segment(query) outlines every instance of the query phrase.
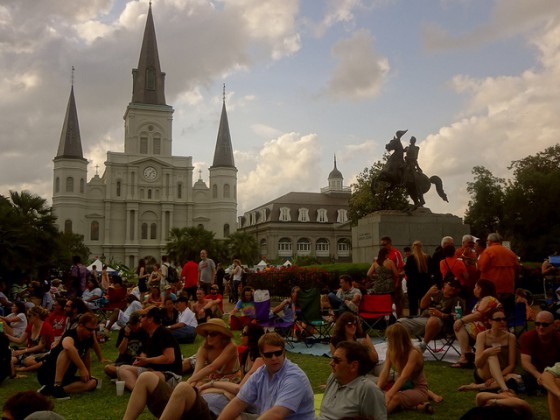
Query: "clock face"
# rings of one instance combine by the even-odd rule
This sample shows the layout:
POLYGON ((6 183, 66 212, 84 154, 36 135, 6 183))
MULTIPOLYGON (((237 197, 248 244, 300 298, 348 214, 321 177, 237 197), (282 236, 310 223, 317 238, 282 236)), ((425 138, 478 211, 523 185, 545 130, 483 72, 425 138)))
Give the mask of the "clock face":
POLYGON ((143 173, 146 180, 150 181, 154 181, 157 177, 158 174, 156 169, 153 167, 149 166, 145 168, 143 173))

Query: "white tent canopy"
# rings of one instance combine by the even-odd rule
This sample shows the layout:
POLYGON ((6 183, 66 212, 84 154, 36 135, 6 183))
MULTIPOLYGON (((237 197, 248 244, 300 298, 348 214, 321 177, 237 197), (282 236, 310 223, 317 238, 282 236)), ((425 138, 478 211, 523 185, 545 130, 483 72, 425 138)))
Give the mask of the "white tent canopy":
POLYGON ((288 267, 292 266, 292 264, 290 260, 286 260, 283 264, 284 267, 288 267))
MULTIPOLYGON (((98 272, 100 273, 102 269, 103 265, 103 263, 98 259, 97 259, 94 261, 88 266, 87 267, 88 270, 93 270, 93 265, 95 265, 98 272)), ((110 272, 116 272, 116 270, 108 266, 107 267, 107 271, 110 272)))
POLYGON ((256 266, 256 267, 261 268, 263 268, 267 266, 267 263, 263 260, 261 260, 256 266))

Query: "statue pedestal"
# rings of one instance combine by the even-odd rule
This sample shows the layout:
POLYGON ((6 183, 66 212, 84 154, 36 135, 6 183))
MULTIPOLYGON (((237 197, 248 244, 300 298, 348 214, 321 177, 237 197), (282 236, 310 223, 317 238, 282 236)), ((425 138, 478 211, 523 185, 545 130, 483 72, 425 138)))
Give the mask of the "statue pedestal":
POLYGON ((358 225, 352 228, 352 259, 354 263, 370 263, 376 258, 379 251, 380 238, 388 235, 392 240, 392 245, 402 253, 405 246, 411 247, 413 241, 418 240, 422 242, 424 251, 431 255, 437 246, 440 246, 441 240, 444 236, 452 236, 457 247, 461 246, 462 236, 470 233, 470 226, 463 223, 460 217, 450 214, 433 214, 429 209, 420 208, 409 214, 399 211, 385 210, 372 213, 358 221, 358 225))

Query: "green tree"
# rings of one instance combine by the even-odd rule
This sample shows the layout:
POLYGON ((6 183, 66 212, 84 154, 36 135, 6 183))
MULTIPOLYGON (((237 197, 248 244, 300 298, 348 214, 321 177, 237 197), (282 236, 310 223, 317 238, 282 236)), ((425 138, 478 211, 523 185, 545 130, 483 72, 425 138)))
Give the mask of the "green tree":
POLYGON ((84 243, 84 235, 63 232, 58 234, 57 241, 57 245, 58 251, 55 262, 55 267, 70 267, 72 264, 72 260, 73 256, 80 256, 83 263, 88 260, 90 254, 90 250, 84 243))
POLYGON ((258 262, 259 254, 258 244, 254 236, 245 232, 238 231, 230 235, 226 240, 226 244, 230 261, 235 258, 239 258, 243 264, 246 264, 250 266, 258 262))
POLYGON ((383 160, 374 163, 372 167, 364 169, 357 177, 357 182, 351 185, 352 189, 352 194, 349 204, 349 218, 354 225, 357 224, 359 219, 375 211, 382 210, 405 210, 409 205, 406 190, 402 187, 388 188, 389 184, 382 182, 377 182, 374 191, 372 191, 372 181, 379 176, 379 174, 387 161, 389 155, 385 154, 383 160))
POLYGON ((467 191, 471 197, 469 201, 464 221, 471 226, 471 232, 477 236, 484 237, 489 233, 503 231, 502 227, 504 208, 504 189, 506 184, 504 179, 495 177, 489 170, 482 166, 475 166, 472 171, 475 181, 467 183, 467 191))
POLYGON ((560 145, 558 144, 538 153, 513 162, 508 169, 513 169, 513 179, 509 182, 506 190, 504 206, 505 236, 512 241, 512 245, 518 254, 524 259, 538 261, 556 251, 560 251, 560 222, 558 218, 558 209, 560 205, 560 145))
POLYGON ((189 258, 197 259, 201 249, 206 249, 210 258, 215 259, 220 246, 214 238, 214 233, 199 227, 186 227, 184 228, 173 228, 170 232, 170 239, 167 245, 167 253, 172 261, 182 264, 189 258))

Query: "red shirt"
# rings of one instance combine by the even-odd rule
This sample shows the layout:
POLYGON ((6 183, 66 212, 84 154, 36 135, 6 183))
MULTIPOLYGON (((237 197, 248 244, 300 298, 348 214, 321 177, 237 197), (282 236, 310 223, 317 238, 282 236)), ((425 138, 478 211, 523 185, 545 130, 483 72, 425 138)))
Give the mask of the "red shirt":
POLYGON ((213 295, 214 294, 209 294, 205 296, 205 299, 208 300, 215 300, 219 299, 220 301, 220 303, 218 305, 218 306, 222 312, 223 313, 224 313, 223 306, 223 297, 220 293, 213 295))
POLYGON ((389 251, 388 258, 394 262, 398 272, 400 273, 403 270, 404 266, 404 261, 401 253, 395 248, 391 248, 389 251))
POLYGON ((198 265, 193 261, 187 261, 182 268, 181 277, 184 281, 184 288, 189 288, 198 286, 198 265))

